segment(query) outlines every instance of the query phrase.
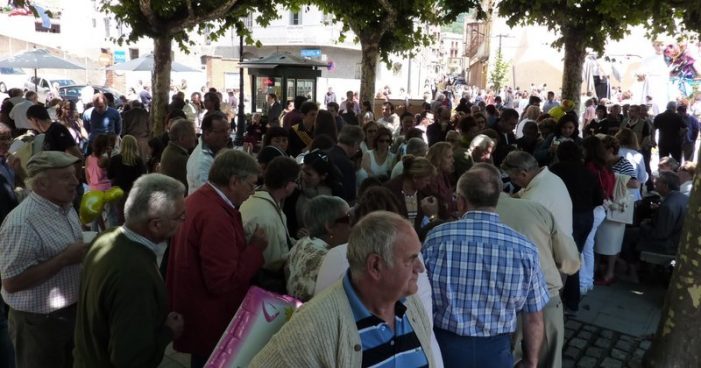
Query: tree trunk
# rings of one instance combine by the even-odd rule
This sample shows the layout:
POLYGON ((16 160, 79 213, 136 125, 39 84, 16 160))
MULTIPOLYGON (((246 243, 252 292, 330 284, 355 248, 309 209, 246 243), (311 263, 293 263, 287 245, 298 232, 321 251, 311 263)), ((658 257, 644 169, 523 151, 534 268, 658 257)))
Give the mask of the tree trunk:
POLYGON ((161 134, 164 130, 165 119, 167 114, 167 106, 169 102, 169 93, 171 82, 171 70, 172 58, 171 54, 172 48, 172 36, 164 35, 154 38, 154 65, 152 73, 152 98, 150 114, 150 123, 152 134, 156 135, 161 134))
POLYGON ((563 27, 562 32, 564 40, 564 49, 565 53, 564 60, 564 66, 562 84, 562 98, 572 100, 575 106, 574 111, 578 111, 580 100, 582 80, 582 70, 586 55, 586 46, 581 40, 579 30, 563 27))
POLYGON ((374 105, 374 101, 376 77, 377 65, 379 58, 379 41, 367 40, 360 37, 361 49, 362 47, 361 68, 361 79, 359 96, 361 105, 363 101, 369 101, 373 107, 374 105))
POLYGON ((695 175, 693 187, 680 243, 676 266, 666 296, 656 336, 649 350, 643 360, 645 367, 652 368, 662 367, 672 368, 701 367, 701 334, 701 282, 701 251, 699 247, 701 243, 701 227, 697 225, 701 222, 701 175, 695 175))

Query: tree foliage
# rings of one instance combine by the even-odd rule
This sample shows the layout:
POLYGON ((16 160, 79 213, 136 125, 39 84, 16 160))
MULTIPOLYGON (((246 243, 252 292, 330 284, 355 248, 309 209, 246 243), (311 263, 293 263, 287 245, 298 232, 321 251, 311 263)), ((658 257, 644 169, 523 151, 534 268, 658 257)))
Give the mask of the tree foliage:
POLYGON ((495 90, 498 91, 508 82, 509 63, 505 61, 502 54, 501 49, 499 49, 496 55, 493 67, 491 69, 490 78, 495 90))
POLYGON ((418 47, 431 45, 432 37, 422 25, 430 24, 441 25, 455 20, 460 13, 476 8, 481 15, 480 1, 476 0, 375 0, 359 1, 337 0, 299 0, 301 4, 312 4, 318 6, 323 12, 333 15, 333 21, 342 24, 341 41, 347 36, 348 31, 352 31, 361 45, 363 55, 361 85, 361 100, 373 100, 375 69, 378 59, 390 65, 390 55, 394 53, 413 54, 418 47))
POLYGON ((257 14, 256 22, 264 26, 277 16, 276 3, 271 0, 104 0, 101 4, 101 11, 113 14, 118 23, 128 26, 129 32, 114 40, 119 44, 134 42, 143 37, 148 37, 154 39, 154 69, 152 73, 152 81, 153 97, 150 117, 153 133, 159 133, 163 130, 170 83, 172 41, 177 42, 181 49, 187 52, 194 43, 189 34, 193 31, 214 41, 224 34, 228 29, 235 28, 238 34, 246 36, 248 44, 252 43, 250 30, 246 28, 243 18, 253 13, 257 14))
POLYGON ((586 54, 586 48, 590 48, 597 52, 602 53, 608 39, 619 40, 628 34, 631 26, 646 23, 650 16, 651 6, 658 0, 502 0, 498 6, 499 15, 506 18, 509 26, 538 24, 546 26, 549 30, 559 35, 553 45, 558 48, 564 48, 565 54, 562 88, 563 98, 569 98, 579 104, 582 68, 586 54))

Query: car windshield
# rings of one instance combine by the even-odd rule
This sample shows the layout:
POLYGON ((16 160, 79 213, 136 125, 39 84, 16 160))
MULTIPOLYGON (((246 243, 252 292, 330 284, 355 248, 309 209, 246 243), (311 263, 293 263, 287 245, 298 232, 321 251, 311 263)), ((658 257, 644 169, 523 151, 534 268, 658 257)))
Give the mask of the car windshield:
POLYGON ((76 84, 75 81, 68 79, 59 79, 57 80, 51 80, 51 85, 55 84, 56 83, 60 86, 65 86, 74 85, 76 84))
POLYGON ((1 68, 0 69, 0 74, 6 75, 11 74, 19 75, 24 74, 24 71, 22 69, 18 68, 7 67, 3 67, 1 68))

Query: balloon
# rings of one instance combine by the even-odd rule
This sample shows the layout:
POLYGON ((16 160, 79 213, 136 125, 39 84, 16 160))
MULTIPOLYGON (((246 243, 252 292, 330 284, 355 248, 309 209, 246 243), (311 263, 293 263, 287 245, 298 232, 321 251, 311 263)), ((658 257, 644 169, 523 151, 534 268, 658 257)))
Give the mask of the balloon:
POLYGON ((81 200, 79 211, 80 220, 84 224, 90 223, 96 219, 102 212, 104 207, 105 201, 105 192, 101 191, 91 191, 84 194, 81 200))
POLYGON ((114 186, 104 192, 105 194, 105 202, 110 203, 110 202, 114 202, 119 200, 124 197, 124 192, 121 188, 117 186, 114 186))
POLYGON ((556 106, 554 107, 548 111, 548 114, 556 120, 558 120, 563 116, 565 115, 565 112, 561 106, 556 106))

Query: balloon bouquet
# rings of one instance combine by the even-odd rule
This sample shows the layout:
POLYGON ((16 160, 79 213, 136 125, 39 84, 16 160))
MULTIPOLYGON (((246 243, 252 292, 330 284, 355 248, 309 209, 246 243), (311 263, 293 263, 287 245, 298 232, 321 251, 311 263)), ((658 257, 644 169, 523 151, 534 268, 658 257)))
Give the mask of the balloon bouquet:
POLYGON ((123 198, 124 192, 119 186, 114 186, 105 191, 92 191, 85 193, 82 197, 79 210, 79 216, 82 224, 86 225, 101 217, 105 206, 105 204, 116 202, 123 198))

